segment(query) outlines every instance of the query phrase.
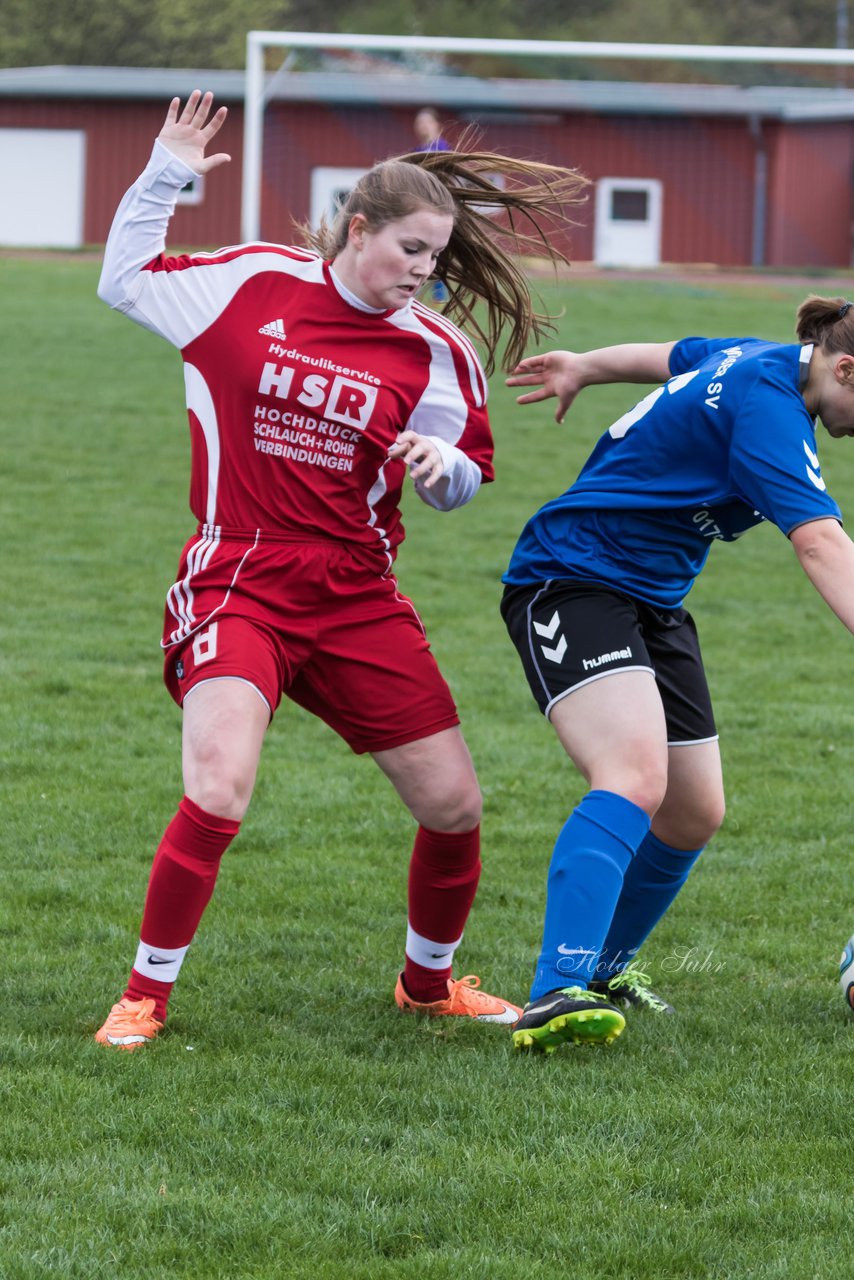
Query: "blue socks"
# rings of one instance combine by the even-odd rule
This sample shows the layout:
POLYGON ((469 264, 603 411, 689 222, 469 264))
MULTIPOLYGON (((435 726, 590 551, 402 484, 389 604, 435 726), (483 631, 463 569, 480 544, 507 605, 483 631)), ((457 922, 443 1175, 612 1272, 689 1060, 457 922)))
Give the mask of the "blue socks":
POLYGON ((530 996, 531 1001, 554 989, 577 985, 585 988, 595 976, 598 957, 609 931, 627 871, 636 850, 649 832, 650 820, 647 814, 632 802, 614 793, 597 790, 589 792, 574 810, 558 836, 550 865, 542 947, 530 996))
POLYGON ((625 874, 623 885, 602 950, 596 974, 597 980, 607 980, 630 964, 643 942, 667 910, 684 884, 692 867, 703 850, 679 851, 661 841, 650 831, 643 840, 625 874))

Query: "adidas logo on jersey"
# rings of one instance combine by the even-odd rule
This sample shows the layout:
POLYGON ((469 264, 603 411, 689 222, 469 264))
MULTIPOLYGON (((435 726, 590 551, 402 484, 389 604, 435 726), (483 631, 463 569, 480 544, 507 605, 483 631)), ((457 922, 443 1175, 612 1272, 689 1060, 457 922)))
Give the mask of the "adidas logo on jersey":
POLYGON ((282 339, 286 339, 286 333, 281 319, 276 319, 264 325, 258 329, 258 332, 263 335, 282 339))

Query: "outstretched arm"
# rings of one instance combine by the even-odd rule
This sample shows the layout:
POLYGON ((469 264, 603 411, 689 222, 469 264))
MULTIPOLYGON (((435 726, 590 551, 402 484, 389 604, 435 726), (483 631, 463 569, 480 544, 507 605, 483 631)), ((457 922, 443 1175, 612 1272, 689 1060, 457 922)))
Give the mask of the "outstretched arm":
POLYGON ((507 379, 507 386, 536 386, 536 390, 527 392, 516 398, 519 404, 535 403, 555 396, 559 401, 555 416, 557 422, 561 422, 577 394, 586 386, 611 383, 661 383, 670 378, 669 358, 675 342, 622 344, 585 352, 555 351, 529 357, 521 361, 507 379))
POLYGON ((172 100, 146 170, 125 195, 115 215, 106 246, 98 295, 112 307, 127 310, 140 270, 164 250, 167 228, 179 191, 196 176, 209 172, 231 159, 225 152, 205 156, 206 148, 222 126, 226 116, 226 108, 222 107, 208 120, 214 95, 195 90, 179 115, 180 99, 172 100))
POLYGON ((821 518, 799 526, 790 535, 790 540, 802 566, 821 596, 850 632, 854 633, 854 544, 835 518, 821 518))

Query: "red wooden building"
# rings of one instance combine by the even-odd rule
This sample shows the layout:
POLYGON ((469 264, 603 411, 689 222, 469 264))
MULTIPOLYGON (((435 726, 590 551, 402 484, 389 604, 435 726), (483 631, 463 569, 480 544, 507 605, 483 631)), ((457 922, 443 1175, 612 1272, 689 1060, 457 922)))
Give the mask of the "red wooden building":
MULTIPOLYGON (((377 160, 413 147, 412 114, 427 102, 439 110, 451 139, 473 122, 490 149, 576 166, 592 181, 588 203, 580 209, 570 248, 573 259, 642 266, 659 262, 802 268, 848 268, 852 262, 852 173, 854 169, 854 93, 835 89, 753 88, 574 81, 473 80, 465 77, 294 72, 277 77, 266 111, 261 235, 268 240, 289 239, 292 221, 314 217, 357 173, 377 160)), ((82 67, 0 69, 0 161, 9 193, 0 210, 0 245, 102 243, 119 197, 144 165, 170 96, 208 87, 231 109, 221 144, 234 157, 230 169, 217 172, 202 189, 188 191, 172 225, 171 242, 206 247, 240 240, 243 73, 82 67)))

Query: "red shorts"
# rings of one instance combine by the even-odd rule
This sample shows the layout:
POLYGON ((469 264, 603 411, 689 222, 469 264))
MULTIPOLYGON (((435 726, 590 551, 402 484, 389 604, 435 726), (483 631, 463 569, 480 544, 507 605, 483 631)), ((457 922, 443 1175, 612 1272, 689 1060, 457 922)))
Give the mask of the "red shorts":
POLYGON ((163 639, 165 684, 179 706, 190 690, 203 681, 227 677, 245 680, 256 688, 274 713, 283 694, 327 722, 357 753, 385 750, 431 735, 460 723, 454 701, 431 653, 422 622, 410 600, 400 594, 396 582, 362 554, 333 541, 249 542, 238 539, 209 539, 199 536, 185 546, 178 580, 168 594, 163 639))

